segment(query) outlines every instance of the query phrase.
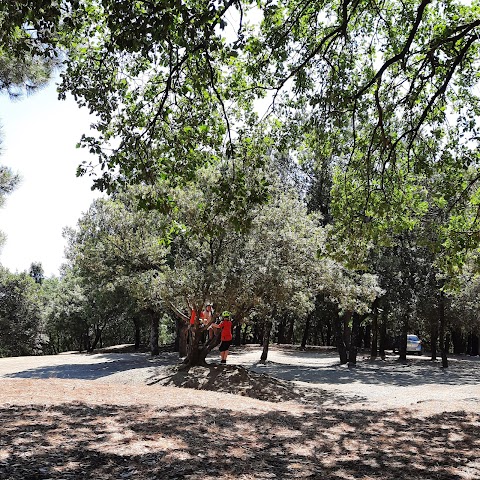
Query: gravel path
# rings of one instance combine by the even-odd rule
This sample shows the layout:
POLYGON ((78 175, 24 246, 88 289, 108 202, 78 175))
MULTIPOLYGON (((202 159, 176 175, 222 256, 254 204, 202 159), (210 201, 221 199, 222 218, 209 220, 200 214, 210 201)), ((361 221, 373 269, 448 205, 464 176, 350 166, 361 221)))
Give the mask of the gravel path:
MULTIPOLYGON (((269 353, 269 360, 265 366, 258 363, 261 351, 258 347, 250 346, 232 351, 228 364, 242 365, 255 372, 267 374, 279 379, 292 381, 302 386, 316 387, 349 398, 351 408, 392 409, 404 408, 426 410, 429 414, 438 412, 463 410, 476 412, 480 411, 480 361, 479 357, 467 358, 451 358, 449 369, 443 370, 438 362, 430 362, 427 357, 411 357, 407 364, 398 363, 392 355, 385 360, 372 361, 361 357, 356 368, 340 367, 336 353, 325 351, 301 351, 290 349, 272 348, 269 353)), ((86 381, 106 384, 143 385, 156 376, 162 367, 174 364, 179 360, 175 353, 165 353, 155 359, 144 353, 109 353, 87 354, 69 353, 55 356, 0 358, 0 379, 56 379, 86 381)), ((212 352, 209 362, 218 363, 218 353, 212 352)), ((336 405, 332 396, 331 406, 336 405)))

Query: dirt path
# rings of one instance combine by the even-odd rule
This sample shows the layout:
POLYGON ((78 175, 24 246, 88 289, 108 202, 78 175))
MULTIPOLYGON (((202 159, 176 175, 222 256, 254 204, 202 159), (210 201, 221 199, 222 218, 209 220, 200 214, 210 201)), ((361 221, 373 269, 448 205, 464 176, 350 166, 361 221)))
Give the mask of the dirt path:
MULTIPOLYGON (((224 479, 228 480, 283 479, 371 480, 375 479, 480 480, 480 436, 480 402, 478 360, 451 360, 451 369, 447 373, 424 359, 415 359, 407 366, 400 365, 392 359, 382 362, 361 361, 356 369, 340 367, 335 356, 327 353, 272 350, 266 367, 255 364, 260 355, 259 348, 246 348, 232 354, 227 368, 217 365, 191 373, 189 378, 171 368, 177 357, 168 353, 155 360, 144 354, 63 355, 51 357, 0 359, 0 480, 103 480, 224 479), (277 401, 263 401, 246 396, 248 383, 255 384, 254 394, 277 401), (206 390, 179 388, 175 385, 195 385, 206 390)), ((209 360, 216 364, 217 354, 209 360)))
MULTIPOLYGON (((393 356, 384 361, 371 361, 362 357, 355 369, 339 365, 338 358, 334 352, 317 351, 313 352, 288 349, 272 348, 269 353, 269 360, 266 365, 257 364, 260 354, 260 347, 247 347, 233 351, 229 358, 229 365, 242 365, 251 371, 292 382, 299 386, 317 388, 330 394, 321 405, 334 407, 338 402, 337 396, 348 399, 348 406, 342 401, 342 408, 366 408, 375 409, 406 408, 429 414, 461 410, 475 412, 480 411, 480 358, 451 358, 448 370, 441 369, 439 362, 430 362, 427 357, 411 357, 406 365, 399 364, 393 356)), ((0 379, 57 379, 86 381, 105 384, 143 385, 162 375, 163 369, 178 362, 176 354, 168 353, 154 359, 144 353, 102 353, 98 354, 68 354, 53 356, 10 358, 0 359, 0 379)), ((214 351, 208 361, 214 364, 219 361, 214 351)), ((5 396, 0 391, 0 402, 5 396)))

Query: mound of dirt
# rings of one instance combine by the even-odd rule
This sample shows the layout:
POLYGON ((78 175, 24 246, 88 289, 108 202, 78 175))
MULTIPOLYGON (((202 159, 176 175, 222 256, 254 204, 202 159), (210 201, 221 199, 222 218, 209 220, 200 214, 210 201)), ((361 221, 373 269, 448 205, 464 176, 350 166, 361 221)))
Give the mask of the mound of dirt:
MULTIPOLYGON (((276 379, 268 375, 254 372, 244 367, 236 365, 222 365, 216 364, 203 367, 192 367, 186 370, 179 366, 168 366, 158 367, 154 376, 149 379, 148 385, 172 386, 229 393, 239 395, 246 396, 260 400, 274 402, 293 401, 303 403, 323 404, 332 398, 332 394, 323 390, 317 389, 300 387, 292 382, 276 379)), ((335 395, 335 402, 338 403, 340 399, 335 395)), ((346 402, 343 398, 339 402, 346 402)))

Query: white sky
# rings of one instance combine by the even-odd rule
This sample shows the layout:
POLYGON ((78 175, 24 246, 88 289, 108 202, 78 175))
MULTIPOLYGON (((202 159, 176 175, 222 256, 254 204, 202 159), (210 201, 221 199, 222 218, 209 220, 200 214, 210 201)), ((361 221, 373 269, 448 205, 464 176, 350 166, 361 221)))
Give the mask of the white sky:
POLYGON ((62 236, 62 229, 66 226, 74 226, 81 215, 100 194, 91 190, 92 178, 76 178, 76 167, 84 160, 90 160, 91 156, 87 150, 74 148, 83 133, 88 133, 91 120, 86 109, 79 109, 72 98, 62 101, 57 100, 56 88, 53 81, 49 86, 21 100, 11 101, 7 94, 0 95, 0 119, 2 142, 0 148, 0 163, 7 166, 22 176, 22 182, 14 192, 7 197, 4 207, 0 209, 0 228, 7 236, 7 240, 0 254, 0 263, 13 272, 28 270, 32 262, 42 262, 46 276, 58 275, 58 270, 64 259, 63 255, 66 243, 62 236))

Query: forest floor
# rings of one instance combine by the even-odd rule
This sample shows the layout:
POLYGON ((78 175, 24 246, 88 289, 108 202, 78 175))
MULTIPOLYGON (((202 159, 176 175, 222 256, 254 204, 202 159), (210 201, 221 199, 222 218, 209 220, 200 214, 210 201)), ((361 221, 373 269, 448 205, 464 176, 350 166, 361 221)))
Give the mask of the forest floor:
POLYGON ((142 353, 63 354, 55 356, 8 358, 0 360, 0 480, 143 479, 261 479, 272 478, 368 480, 377 479, 451 479, 480 480, 480 358, 452 357, 448 370, 424 357, 410 357, 406 364, 398 363, 393 356, 373 361, 361 355, 356 368, 340 366, 335 352, 322 349, 303 351, 291 348, 272 347, 266 366, 257 364, 261 352, 258 347, 249 346, 232 350, 227 366, 218 364, 218 352, 212 352, 208 368, 195 368, 186 373, 178 369, 178 356, 165 352, 156 359, 142 353))

